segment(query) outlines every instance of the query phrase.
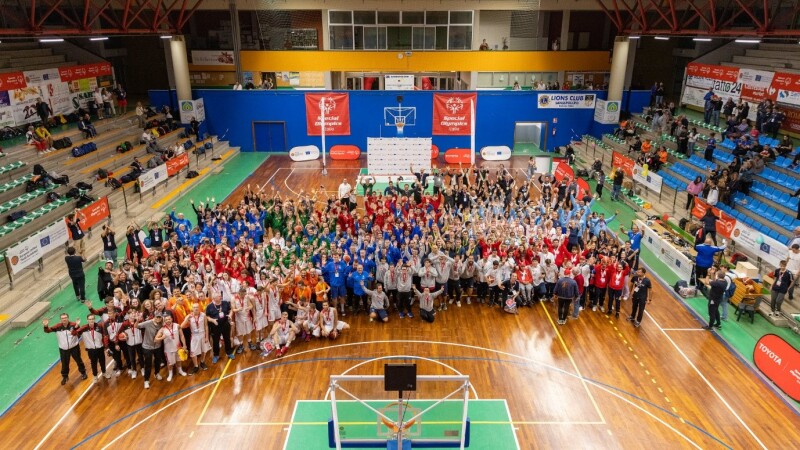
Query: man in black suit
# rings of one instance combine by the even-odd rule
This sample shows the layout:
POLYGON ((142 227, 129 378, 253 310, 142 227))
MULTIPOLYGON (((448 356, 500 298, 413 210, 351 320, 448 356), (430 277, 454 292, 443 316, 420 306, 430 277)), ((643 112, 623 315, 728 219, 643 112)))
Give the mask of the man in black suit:
POLYGON ((78 301, 82 302, 86 301, 85 290, 85 274, 83 268, 83 264, 86 260, 83 256, 77 255, 74 247, 69 247, 65 259, 66 264, 68 269, 68 273, 72 281, 74 291, 78 301))

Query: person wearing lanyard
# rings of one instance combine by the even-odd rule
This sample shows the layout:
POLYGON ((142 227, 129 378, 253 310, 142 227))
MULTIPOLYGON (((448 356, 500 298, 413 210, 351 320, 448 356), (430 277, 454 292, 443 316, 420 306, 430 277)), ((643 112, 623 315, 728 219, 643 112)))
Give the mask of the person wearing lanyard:
POLYGON ((625 230, 624 226, 619 227, 622 232, 627 234, 631 243, 631 250, 635 253, 635 258, 631 265, 631 270, 635 270, 638 269, 639 255, 640 254, 641 242, 643 235, 638 226, 634 224, 631 230, 626 233, 625 230))
POLYGON ((231 307, 229 302, 222 302, 221 296, 216 292, 212 297, 212 302, 206 307, 206 315, 210 324, 209 327, 213 354, 212 363, 216 363, 219 361, 220 339, 224 340, 225 353, 231 360, 235 359, 232 345, 231 334, 231 329, 229 316, 231 307))
POLYGON ((164 353, 167 363, 167 369, 168 373, 167 382, 172 381, 173 375, 173 369, 177 364, 177 370, 179 375, 184 376, 188 375, 183 370, 178 357, 178 349, 187 347, 184 335, 180 330, 178 324, 174 323, 171 315, 164 315, 164 326, 156 333, 155 341, 162 342, 164 353))
POLYGON ((67 216, 67 224, 70 234, 70 239, 71 241, 70 246, 75 248, 78 255, 84 256, 85 250, 85 243, 84 239, 85 235, 82 229, 82 224, 86 219, 84 214, 80 212, 80 210, 76 208, 73 213, 67 216))
POLYGON ((108 338, 104 331, 103 323, 96 323, 96 316, 91 313, 87 315, 87 324, 78 328, 74 328, 71 332, 73 336, 81 337, 90 360, 91 367, 95 383, 100 381, 102 377, 98 373, 98 364, 103 375, 108 380, 111 376, 111 372, 106 370, 105 346, 108 341, 108 338))
POLYGON ((70 322, 68 314, 62 313, 60 316, 60 322, 52 327, 49 326, 49 319, 42 320, 43 329, 45 333, 56 333, 59 349, 61 364, 62 386, 68 381, 70 358, 74 359, 78 367, 82 380, 88 379, 85 366, 80 355, 79 337, 72 334, 72 331, 78 328, 81 320, 77 318, 75 322, 70 322))
POLYGON ((639 268, 636 273, 631 279, 631 291, 632 307, 631 314, 627 320, 633 322, 634 326, 638 328, 642 320, 646 304, 651 302, 651 288, 652 286, 650 280, 646 276, 646 270, 643 268, 639 268))

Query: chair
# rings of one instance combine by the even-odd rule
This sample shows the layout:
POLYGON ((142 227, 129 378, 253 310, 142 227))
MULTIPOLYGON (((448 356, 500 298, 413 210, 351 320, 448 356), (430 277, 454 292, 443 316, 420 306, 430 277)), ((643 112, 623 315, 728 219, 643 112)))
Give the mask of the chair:
MULTIPOLYGON (((743 314, 750 317, 751 324, 754 320, 755 312, 757 311, 762 300, 762 297, 759 295, 755 295, 751 296, 746 296, 738 303, 736 311, 737 322, 739 322, 743 314)), ((737 289, 738 292, 738 286, 737 289)))

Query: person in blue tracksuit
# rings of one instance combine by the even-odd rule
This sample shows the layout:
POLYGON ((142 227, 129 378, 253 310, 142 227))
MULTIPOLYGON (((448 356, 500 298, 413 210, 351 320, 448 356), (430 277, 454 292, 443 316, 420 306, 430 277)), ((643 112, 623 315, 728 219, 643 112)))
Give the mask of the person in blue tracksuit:
POLYGON ((620 226, 620 230, 627 235, 631 243, 631 251, 635 254, 635 258, 631 266, 631 270, 638 270, 638 265, 639 259, 641 246, 641 242, 643 235, 641 231, 637 225, 633 223, 632 229, 626 232, 624 226, 620 226))
POLYGON ((710 236, 706 236, 704 243, 695 243, 695 249, 697 253, 695 264, 695 275, 696 281, 701 278, 706 278, 708 275, 708 269, 714 264, 714 256, 718 253, 724 251, 727 246, 727 240, 723 239, 723 246, 713 246, 710 236))

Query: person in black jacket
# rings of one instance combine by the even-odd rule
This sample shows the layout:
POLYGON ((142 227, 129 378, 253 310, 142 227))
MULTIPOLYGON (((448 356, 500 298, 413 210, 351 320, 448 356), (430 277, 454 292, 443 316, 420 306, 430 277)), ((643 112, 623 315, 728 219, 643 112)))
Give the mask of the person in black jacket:
POLYGON ((74 247, 69 247, 65 259, 66 264, 68 269, 68 273, 71 279, 76 297, 79 302, 82 302, 86 300, 85 289, 85 274, 83 268, 83 264, 86 260, 83 256, 77 255, 74 247))
POLYGON ((624 178, 623 170, 617 169, 614 173, 613 179, 612 190, 612 197, 611 195, 613 201, 618 201, 620 196, 621 191, 624 178))
POLYGON ((721 322, 719 308, 724 299, 724 294, 727 288, 727 284, 724 273, 720 271, 716 273, 716 279, 709 283, 708 299, 709 323, 704 329, 710 330, 713 328, 721 329, 721 322))
POLYGON ((716 224, 718 219, 714 214, 712 207, 708 206, 706 209, 706 214, 700 219, 703 224, 703 241, 705 238, 705 236, 709 236, 713 242, 715 246, 717 245, 716 234, 716 224))
POLYGON ((770 316, 781 316, 781 306, 784 300, 786 294, 793 283, 793 274, 787 270, 787 261, 781 261, 779 268, 775 270, 774 282, 771 288, 771 305, 770 303, 771 311, 770 316))
POLYGON ((115 277, 113 271, 113 261, 107 260, 103 267, 100 267, 98 271, 98 278, 97 291, 99 299, 104 299, 109 296, 113 296, 113 291, 115 287, 115 277))

